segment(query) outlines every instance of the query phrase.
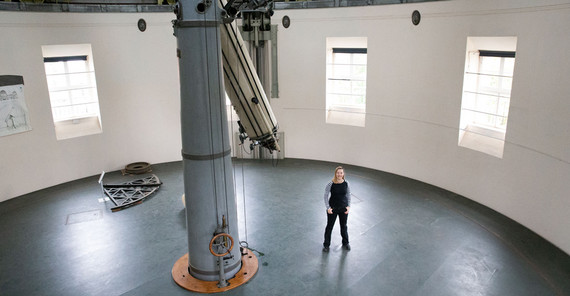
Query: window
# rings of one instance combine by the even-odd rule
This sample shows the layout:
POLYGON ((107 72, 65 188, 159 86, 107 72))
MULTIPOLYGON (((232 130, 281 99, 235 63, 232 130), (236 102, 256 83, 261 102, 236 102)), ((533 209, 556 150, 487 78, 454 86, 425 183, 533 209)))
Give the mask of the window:
POLYGON ((367 57, 366 38, 327 38, 327 70, 326 101, 326 123, 351 125, 364 127, 365 123, 366 97, 366 89, 367 57))
POLYGON ((92 60, 91 45, 65 45, 43 46, 44 63, 53 119, 56 130, 56 136, 58 140, 94 134, 101 133, 101 126, 99 106, 94 68, 92 60))
MULTIPOLYGON (((504 45, 501 49, 490 47, 483 49, 468 49, 465 68, 459 137, 459 146, 465 147, 492 155, 502 159, 508 118, 515 61, 515 55, 516 37, 512 43, 512 38, 506 37, 490 37, 484 39, 490 43, 494 41, 504 45), (505 43, 510 45, 505 48, 505 43)), ((468 39, 468 48, 470 43, 468 39)))

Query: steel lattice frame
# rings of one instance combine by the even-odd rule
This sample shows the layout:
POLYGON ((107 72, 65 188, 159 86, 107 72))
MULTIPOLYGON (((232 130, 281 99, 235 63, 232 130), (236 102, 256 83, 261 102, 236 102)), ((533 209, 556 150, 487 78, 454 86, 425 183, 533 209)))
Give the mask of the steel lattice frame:
POLYGON ((140 203, 149 196, 158 190, 162 183, 157 176, 153 174, 154 175, 120 184, 103 184, 103 192, 112 200, 115 205, 116 206, 110 209, 114 212, 140 203))

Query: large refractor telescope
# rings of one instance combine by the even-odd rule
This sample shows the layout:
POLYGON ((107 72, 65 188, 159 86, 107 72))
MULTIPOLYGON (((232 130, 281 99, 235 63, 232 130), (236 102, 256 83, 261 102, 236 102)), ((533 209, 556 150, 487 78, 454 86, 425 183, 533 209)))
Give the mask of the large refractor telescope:
MULTIPOLYGON (((265 19, 269 19, 273 13, 272 8, 272 1, 262 0, 232 0, 228 2, 224 0, 218 0, 221 17, 220 36, 222 51, 223 76, 225 90, 239 119, 238 124, 241 143, 248 137, 256 145, 260 145, 266 148, 271 152, 280 150, 277 139, 278 124, 270 105, 262 84, 257 74, 253 63, 234 19, 239 16, 241 10, 263 14, 265 19)), ((204 0, 200 1, 192 0, 186 2, 192 2, 196 4, 196 10, 209 8, 212 4, 212 0, 204 0)), ((175 9, 178 18, 175 22, 183 22, 182 3, 186 1, 179 1, 175 9)))
MULTIPOLYGON (((240 119, 240 139, 249 137, 255 145, 260 145, 272 151, 279 150, 276 137, 277 123, 239 32, 233 20, 240 8, 249 5, 248 2, 229 3, 207 0, 179 0, 175 7, 176 20, 173 21, 174 33, 177 39, 177 52, 180 76, 182 150, 188 243, 188 257, 182 256, 173 269, 173 276, 179 261, 186 261, 182 269, 187 269, 188 275, 202 281, 219 281, 219 288, 228 286, 226 280, 235 276, 240 270, 242 263, 240 248, 233 246, 233 242, 240 242, 239 237, 236 200, 233 182, 233 174, 224 89, 227 93, 240 119)), ((264 3, 256 2, 249 6, 256 8, 264 3)))
POLYGON ((258 144, 270 150, 280 150, 276 137, 278 125, 259 78, 256 72, 241 35, 233 18, 241 10, 253 11, 252 10, 260 11, 269 18, 272 13, 271 4, 266 1, 232 1, 219 0, 219 4, 226 12, 224 24, 221 28, 221 41, 225 89, 239 118, 240 136, 242 142, 248 136, 254 144, 258 144))

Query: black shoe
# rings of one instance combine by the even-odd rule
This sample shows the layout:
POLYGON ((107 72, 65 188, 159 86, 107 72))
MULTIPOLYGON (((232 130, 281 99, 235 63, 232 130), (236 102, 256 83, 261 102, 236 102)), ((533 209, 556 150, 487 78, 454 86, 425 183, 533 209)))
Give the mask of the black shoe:
POLYGON ((322 251, 325 252, 329 252, 329 247, 323 247, 322 251))
POLYGON ((352 250, 351 249, 350 245, 348 244, 344 245, 343 244, 343 248, 348 251, 352 250))

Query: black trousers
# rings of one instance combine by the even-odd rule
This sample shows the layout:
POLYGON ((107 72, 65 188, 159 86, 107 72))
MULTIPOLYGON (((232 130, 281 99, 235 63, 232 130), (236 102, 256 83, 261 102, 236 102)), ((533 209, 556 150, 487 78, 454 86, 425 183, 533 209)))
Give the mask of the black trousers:
POLYGON ((349 239, 347 229, 347 221, 348 215, 343 212, 338 213, 334 212, 331 214, 327 214, 327 224, 325 230, 323 247, 329 247, 331 240, 331 234, 338 215, 339 218, 340 227, 340 231, 342 238, 342 244, 345 245, 349 244, 349 239))

